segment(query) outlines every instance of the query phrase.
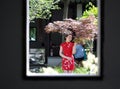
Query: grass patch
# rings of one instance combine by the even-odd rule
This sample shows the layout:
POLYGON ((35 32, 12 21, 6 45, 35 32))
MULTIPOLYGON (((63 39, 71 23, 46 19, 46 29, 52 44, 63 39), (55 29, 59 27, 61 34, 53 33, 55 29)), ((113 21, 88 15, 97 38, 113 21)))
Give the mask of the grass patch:
MULTIPOLYGON (((73 72, 73 73, 80 74, 87 74, 88 72, 88 70, 86 68, 82 67, 76 67, 74 71, 73 72)), ((63 73, 63 71, 61 67, 62 66, 57 66, 53 68, 59 73, 63 73)))

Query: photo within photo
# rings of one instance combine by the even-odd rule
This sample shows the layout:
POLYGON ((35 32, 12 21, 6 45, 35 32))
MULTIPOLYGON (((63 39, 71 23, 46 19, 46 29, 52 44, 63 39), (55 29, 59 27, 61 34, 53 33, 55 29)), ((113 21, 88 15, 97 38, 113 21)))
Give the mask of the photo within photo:
POLYGON ((40 77, 45 76, 55 76, 53 77, 62 76, 75 76, 82 77, 101 76, 101 66, 100 62, 102 59, 100 58, 101 52, 100 47, 101 35, 100 10, 100 1, 98 0, 27 0, 26 3, 26 8, 27 12, 26 19, 26 76, 32 76, 32 77, 36 76, 40 77))

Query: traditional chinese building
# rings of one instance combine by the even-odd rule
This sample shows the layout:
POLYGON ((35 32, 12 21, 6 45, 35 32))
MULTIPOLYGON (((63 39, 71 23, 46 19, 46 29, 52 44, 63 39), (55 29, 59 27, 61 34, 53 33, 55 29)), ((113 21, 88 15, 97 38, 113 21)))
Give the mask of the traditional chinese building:
MULTIPOLYGON (((30 32, 31 36, 32 36, 34 37, 30 37, 30 49, 34 48, 38 49, 40 48, 44 48, 46 49, 45 54, 46 52, 46 57, 58 57, 59 55, 59 47, 62 41, 62 35, 58 33, 53 33, 47 34, 44 29, 46 25, 50 22, 56 21, 60 21, 66 18, 70 18, 75 19, 78 17, 81 17, 83 12, 85 9, 86 4, 91 1, 96 7, 97 5, 97 1, 95 0, 61 0, 59 4, 59 5, 61 8, 62 9, 52 11, 52 16, 49 20, 37 19, 36 18, 35 23, 30 22, 30 32)), ((47 63, 47 60, 44 62, 47 63)))

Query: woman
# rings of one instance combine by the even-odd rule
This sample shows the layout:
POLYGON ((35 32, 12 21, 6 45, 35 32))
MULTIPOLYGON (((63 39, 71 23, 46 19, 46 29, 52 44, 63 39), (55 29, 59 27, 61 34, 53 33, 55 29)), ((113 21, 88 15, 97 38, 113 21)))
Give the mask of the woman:
POLYGON ((60 49, 59 53, 62 58, 62 69, 64 72, 65 73, 72 73, 75 68, 74 62, 74 58, 73 54, 75 54, 75 45, 77 45, 71 42, 72 38, 72 34, 67 34, 69 35, 65 35, 65 42, 64 42, 60 45, 60 49))

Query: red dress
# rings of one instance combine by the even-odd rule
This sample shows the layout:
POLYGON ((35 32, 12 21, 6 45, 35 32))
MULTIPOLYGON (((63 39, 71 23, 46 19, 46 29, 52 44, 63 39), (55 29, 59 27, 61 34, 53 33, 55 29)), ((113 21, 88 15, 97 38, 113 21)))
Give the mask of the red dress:
POLYGON ((60 46, 62 47, 63 51, 63 53, 64 55, 72 58, 72 60, 69 60, 65 58, 62 58, 62 69, 65 70, 74 70, 75 67, 74 62, 74 58, 72 52, 72 48, 73 50, 74 43, 70 42, 63 42, 60 46))

